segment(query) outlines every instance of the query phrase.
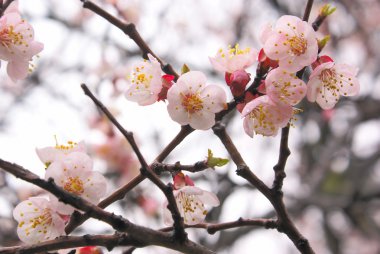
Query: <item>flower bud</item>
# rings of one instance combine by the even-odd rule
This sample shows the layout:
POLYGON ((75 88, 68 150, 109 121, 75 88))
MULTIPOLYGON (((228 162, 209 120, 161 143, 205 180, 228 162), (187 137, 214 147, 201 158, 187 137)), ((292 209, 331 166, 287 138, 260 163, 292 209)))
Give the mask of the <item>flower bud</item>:
POLYGON ((226 81, 229 86, 234 97, 237 97, 243 95, 244 92, 247 85, 251 78, 250 79, 250 74, 248 73, 244 70, 238 70, 229 75, 228 83, 227 80, 227 74, 226 77, 226 81))

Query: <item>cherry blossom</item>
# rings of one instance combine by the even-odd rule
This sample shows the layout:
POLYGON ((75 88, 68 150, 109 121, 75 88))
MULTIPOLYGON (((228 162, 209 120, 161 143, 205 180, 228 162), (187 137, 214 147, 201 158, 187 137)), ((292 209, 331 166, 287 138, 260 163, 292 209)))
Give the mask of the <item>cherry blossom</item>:
POLYGON ((72 152, 66 156, 65 160, 54 161, 48 168, 45 175, 45 179, 53 178, 56 184, 60 186, 65 190, 81 197, 93 203, 96 203, 105 195, 107 186, 106 180, 103 175, 92 170, 92 161, 87 154, 79 152, 72 152))
MULTIPOLYGON (((201 189, 197 187, 193 186, 194 184, 190 178, 182 173, 179 173, 174 179, 174 185, 175 189, 173 192, 179 211, 181 215, 184 219, 185 224, 189 225, 193 225, 198 224, 203 222, 206 216, 208 211, 206 210, 205 205, 214 207, 220 204, 219 200, 215 194, 201 189)), ((171 215, 168 209, 165 209, 164 214, 164 220, 165 224, 170 225, 173 223, 171 215)))
POLYGON ((315 32, 311 26, 307 22, 303 21, 297 17, 288 15, 284 15, 278 20, 272 33, 268 32, 268 28, 266 27, 261 39, 265 41, 264 48, 265 54, 271 59, 279 61, 279 66, 293 73, 298 71, 314 62, 317 58, 318 50, 318 45, 315 32))
POLYGON ((281 68, 276 68, 268 73, 265 83, 266 92, 272 101, 276 103, 283 103, 295 106, 297 104, 305 97, 307 88, 305 83, 300 79, 293 74, 288 72, 281 68))
POLYGON ((85 142, 81 141, 78 143, 72 141, 68 141, 66 145, 59 145, 57 142, 56 146, 52 147, 36 148, 36 152, 41 161, 48 167, 53 161, 62 160, 69 154, 73 152, 86 152, 85 142))
POLYGON ((131 101, 136 102, 140 105, 144 106, 152 104, 158 100, 158 95, 162 88, 161 71, 161 67, 159 62, 152 55, 148 54, 149 61, 147 60, 134 66, 132 72, 128 76, 128 80, 130 85, 125 94, 126 98, 131 101))
POLYGON ((224 72, 232 73, 238 70, 243 70, 249 67, 256 61, 257 57, 257 51, 248 47, 244 49, 240 49, 238 43, 233 48, 229 45, 227 49, 219 49, 215 57, 209 57, 210 62, 217 71, 224 72))
POLYGON ((29 199, 24 201, 17 205, 13 211, 13 216, 18 222, 17 233, 22 242, 30 244, 38 243, 43 241, 50 240, 62 235, 65 235, 65 220, 63 216, 58 213, 58 203, 50 201, 49 199, 42 197, 30 197, 29 199))
POLYGON ((226 95, 223 89, 216 85, 206 85, 206 77, 202 72, 196 71, 190 71, 180 76, 176 84, 175 84, 168 90, 167 99, 169 103, 167 107, 170 117, 175 121, 182 125, 188 124, 195 129, 206 130, 212 127, 215 123, 215 113, 219 112, 226 107, 226 95))
POLYGON ((10 78, 15 81, 26 77, 30 69, 32 57, 42 51, 43 47, 43 44, 34 40, 34 32, 32 26, 22 19, 17 9, 17 5, 12 5, 0 19, 0 59, 8 62, 7 68, 7 72, 10 78))
POLYGON ((272 101, 266 94, 253 100, 247 104, 244 108, 242 112, 242 116, 245 117, 243 124, 245 132, 251 137, 253 137, 254 133, 263 135, 264 136, 275 136, 277 133, 279 128, 282 128, 286 126, 293 115, 293 109, 291 105, 285 104, 277 104, 272 101))
POLYGON ((324 109, 329 109, 333 108, 338 101, 341 95, 344 96, 353 96, 358 94, 360 89, 359 82, 356 76, 358 72, 357 68, 344 64, 336 64, 330 61, 330 62, 323 63, 316 67, 310 76, 308 84, 307 97, 310 102, 316 102, 324 109))

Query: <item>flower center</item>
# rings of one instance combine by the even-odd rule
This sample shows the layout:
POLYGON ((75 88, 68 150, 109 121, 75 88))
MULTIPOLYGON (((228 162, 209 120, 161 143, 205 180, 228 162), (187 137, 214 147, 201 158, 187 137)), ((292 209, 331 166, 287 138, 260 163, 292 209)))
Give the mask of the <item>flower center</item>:
POLYGON ((194 214, 196 216, 204 216, 208 213, 204 206, 203 202, 201 202, 199 198, 194 195, 190 195, 183 192, 180 192, 178 196, 177 197, 178 206, 183 208, 183 211, 185 215, 184 217, 184 221, 185 223, 189 223, 188 219, 190 219, 195 222, 194 214), (189 213, 194 215, 186 216, 186 214, 190 214, 189 213))
POLYGON ((77 144, 76 142, 70 141, 67 142, 67 145, 59 145, 56 139, 56 144, 55 148, 61 150, 66 150, 73 149, 77 144))
MULTIPOLYGON (((319 76, 319 78, 322 82, 323 83, 323 87, 320 91, 321 95, 322 93, 322 99, 323 97, 327 103, 328 101, 325 95, 326 95, 326 90, 330 92, 334 97, 338 97, 340 89, 338 85, 338 81, 335 69, 331 68, 330 69, 326 69, 322 70, 319 76)), ((336 101, 338 101, 338 98, 335 98, 336 101)))
POLYGON ((19 32, 16 33, 13 26, 8 26, 10 27, 6 27, 0 31, 0 44, 6 48, 9 49, 9 48, 12 44, 16 46, 23 45, 27 46, 27 44, 25 40, 24 41, 24 36, 19 32))
POLYGON ((31 226, 32 228, 36 228, 38 225, 45 226, 46 224, 49 225, 53 222, 52 221, 51 211, 49 208, 45 208, 40 215, 32 219, 31 220, 31 226))
POLYGON ((307 48, 307 43, 306 39, 303 38, 298 36, 294 36, 290 38, 289 37, 288 41, 290 48, 291 51, 294 55, 299 56, 305 53, 307 48))
POLYGON ((185 94, 187 95, 182 95, 182 105, 188 113, 192 114, 197 112, 203 109, 203 102, 199 95, 197 94, 185 94))
POLYGON ((72 193, 76 195, 79 195, 83 193, 84 191, 83 185, 83 181, 77 177, 69 177, 67 182, 64 184, 63 188, 67 191, 72 193))
MULTIPOLYGON (((239 44, 236 44, 235 47, 232 48, 230 44, 228 47, 227 54, 229 58, 232 58, 237 55, 241 55, 250 53, 250 48, 248 47, 244 49, 240 49, 239 46, 239 44)), ((219 49, 219 53, 223 59, 224 58, 226 57, 226 54, 223 49, 219 49)))
POLYGON ((326 69, 322 70, 319 77, 320 77, 320 79, 323 83, 331 85, 331 83, 334 83, 334 85, 337 81, 336 77, 336 73, 334 69, 330 68, 332 69, 326 69))

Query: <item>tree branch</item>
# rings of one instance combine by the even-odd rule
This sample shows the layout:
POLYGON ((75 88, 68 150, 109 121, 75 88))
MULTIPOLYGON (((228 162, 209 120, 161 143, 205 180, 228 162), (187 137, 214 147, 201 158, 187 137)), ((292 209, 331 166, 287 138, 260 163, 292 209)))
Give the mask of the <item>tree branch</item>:
POLYGON ((203 253, 208 254, 214 252, 187 239, 183 242, 173 241, 172 235, 164 232, 154 230, 134 224, 122 217, 106 211, 77 196, 76 196, 56 185, 52 179, 48 181, 41 179, 33 173, 16 164, 5 161, 0 158, 0 167, 6 171, 23 180, 33 184, 55 195, 59 200, 72 206, 82 211, 89 213, 91 217, 102 221, 112 226, 116 230, 122 232, 127 232, 131 238, 140 243, 139 247, 150 245, 155 245, 169 248, 175 250, 181 251, 185 253, 203 253))

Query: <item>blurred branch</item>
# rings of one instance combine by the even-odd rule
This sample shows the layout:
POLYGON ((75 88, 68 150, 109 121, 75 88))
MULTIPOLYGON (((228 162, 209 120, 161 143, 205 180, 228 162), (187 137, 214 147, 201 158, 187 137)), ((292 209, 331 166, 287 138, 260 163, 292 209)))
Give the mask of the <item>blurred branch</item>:
POLYGON ((92 11, 102 17, 121 30, 133 40, 141 50, 145 59, 148 59, 148 54, 150 54, 154 57, 160 62, 162 70, 166 73, 175 76, 176 80, 179 76, 174 70, 170 64, 165 64, 150 48, 142 38, 133 23, 126 23, 120 20, 114 16, 107 12, 99 6, 92 2, 87 0, 81 0, 83 3, 83 7, 88 9, 92 11))

